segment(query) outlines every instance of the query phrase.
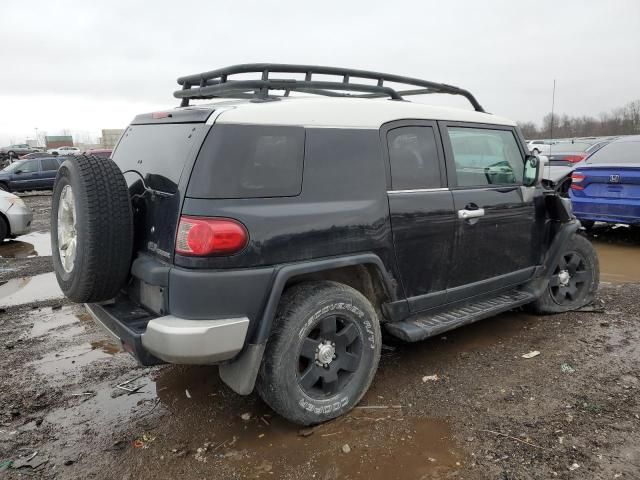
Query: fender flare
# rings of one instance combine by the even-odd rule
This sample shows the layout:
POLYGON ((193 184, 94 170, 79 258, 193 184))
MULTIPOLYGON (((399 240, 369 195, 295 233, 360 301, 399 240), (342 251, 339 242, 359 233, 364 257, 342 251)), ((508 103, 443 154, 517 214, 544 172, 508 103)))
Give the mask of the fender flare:
POLYGON ((359 265, 373 265, 381 276, 382 283, 390 300, 396 300, 396 283, 386 268, 378 255, 371 253, 358 254, 284 265, 277 267, 274 272, 270 291, 267 297, 263 311, 259 318, 257 327, 245 348, 232 362, 220 365, 219 372, 221 379, 235 392, 242 395, 249 395, 253 390, 277 308, 286 284, 290 279, 301 275, 344 267, 359 265))

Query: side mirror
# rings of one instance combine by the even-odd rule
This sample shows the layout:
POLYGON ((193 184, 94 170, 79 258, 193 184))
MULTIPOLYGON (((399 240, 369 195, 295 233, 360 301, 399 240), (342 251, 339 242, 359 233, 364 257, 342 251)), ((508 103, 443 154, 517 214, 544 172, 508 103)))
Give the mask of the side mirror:
POLYGON ((538 181, 538 176, 540 168, 540 159, 536 156, 532 155, 528 155, 525 160, 524 171, 523 185, 528 187, 535 186, 538 181))

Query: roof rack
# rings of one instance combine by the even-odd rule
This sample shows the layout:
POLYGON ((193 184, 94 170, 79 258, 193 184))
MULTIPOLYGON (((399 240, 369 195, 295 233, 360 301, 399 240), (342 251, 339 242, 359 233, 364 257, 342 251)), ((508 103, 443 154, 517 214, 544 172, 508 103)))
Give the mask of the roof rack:
POLYGON ((336 97, 378 98, 387 96, 394 100, 403 100, 403 96, 440 93, 464 96, 472 105, 476 111, 484 112, 483 108, 469 91, 450 85, 402 76, 370 71, 342 68, 291 64, 258 63, 254 64, 242 64, 178 78, 178 83, 183 88, 174 92, 175 97, 181 99, 181 106, 189 106, 189 99, 235 98, 251 98, 263 100, 280 98, 269 94, 269 90, 283 90, 286 97, 293 91, 336 97), (270 77, 274 73, 289 73, 304 74, 304 80, 270 77), (232 75, 256 73, 261 75, 260 79, 228 79, 232 75), (419 88, 400 90, 385 86, 385 81, 419 88), (341 77, 335 81, 313 79, 313 75, 330 75, 341 77), (353 78, 375 80, 377 84, 355 83, 353 78))

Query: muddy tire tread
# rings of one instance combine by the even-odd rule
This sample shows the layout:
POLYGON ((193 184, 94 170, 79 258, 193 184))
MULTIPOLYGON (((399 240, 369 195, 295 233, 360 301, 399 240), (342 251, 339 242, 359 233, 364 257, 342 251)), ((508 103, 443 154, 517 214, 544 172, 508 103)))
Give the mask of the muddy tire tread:
POLYGON ((368 389, 375 375, 380 358, 381 336, 379 323, 374 308, 364 295, 352 287, 334 281, 315 281, 298 284, 287 289, 282 297, 275 317, 256 385, 256 389, 261 398, 275 411, 285 418, 302 425, 310 425, 334 418, 351 410, 361 399, 368 389), (297 407, 288 393, 275 379, 283 378, 285 369, 290 368, 283 355, 287 348, 287 343, 290 338, 298 335, 301 326, 295 321, 312 305, 334 298, 337 294, 348 295, 361 306, 374 325, 378 345, 366 379, 354 398, 345 409, 330 417, 319 420, 316 416, 297 407))

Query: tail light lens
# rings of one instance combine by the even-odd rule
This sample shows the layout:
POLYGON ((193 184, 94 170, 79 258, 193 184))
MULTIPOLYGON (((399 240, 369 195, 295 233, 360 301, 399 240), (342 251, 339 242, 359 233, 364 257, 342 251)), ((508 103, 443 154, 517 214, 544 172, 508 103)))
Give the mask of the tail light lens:
POLYGON ((564 160, 569 162, 572 163, 577 163, 582 161, 586 156, 587 155, 568 155, 566 156, 565 156, 564 160))
POLYGON ((574 172, 571 176, 572 183, 570 188, 574 190, 584 190, 584 186, 580 185, 581 181, 582 183, 586 177, 582 174, 580 173, 574 172))
POLYGON ((248 242, 248 234, 244 226, 234 219, 181 216, 176 241, 176 253, 191 256, 209 256, 234 254, 242 250, 248 242))

